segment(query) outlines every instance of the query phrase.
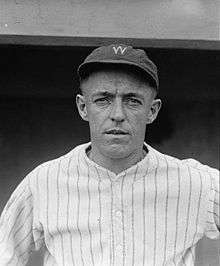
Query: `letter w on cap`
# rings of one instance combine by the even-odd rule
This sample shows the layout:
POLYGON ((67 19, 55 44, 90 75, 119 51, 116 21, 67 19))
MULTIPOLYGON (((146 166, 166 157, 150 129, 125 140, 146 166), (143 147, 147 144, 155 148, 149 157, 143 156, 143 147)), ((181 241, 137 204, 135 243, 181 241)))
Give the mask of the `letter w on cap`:
POLYGON ((119 52, 123 55, 125 51, 127 48, 128 47, 121 48, 123 47, 119 46, 117 47, 113 47, 113 49, 116 55, 117 53, 118 55, 118 51, 119 52))

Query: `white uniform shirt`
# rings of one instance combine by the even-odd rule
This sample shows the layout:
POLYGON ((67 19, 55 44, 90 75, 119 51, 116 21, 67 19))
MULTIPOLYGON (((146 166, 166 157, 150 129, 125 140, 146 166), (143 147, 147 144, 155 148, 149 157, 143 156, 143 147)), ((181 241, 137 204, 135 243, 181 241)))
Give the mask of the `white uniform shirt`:
POLYGON ((0 265, 25 265, 32 251, 43 247, 45 250, 44 265, 74 266, 106 266, 139 265, 153 266, 194 265, 195 255, 195 246, 204 235, 213 239, 219 236, 219 188, 219 172, 194 160, 180 160, 160 153, 147 145, 149 151, 145 158, 135 165, 117 175, 97 165, 87 157, 85 150, 90 144, 84 144, 77 147, 66 155, 59 158, 40 165, 25 178, 12 195, 2 214, 0 222, 0 265))

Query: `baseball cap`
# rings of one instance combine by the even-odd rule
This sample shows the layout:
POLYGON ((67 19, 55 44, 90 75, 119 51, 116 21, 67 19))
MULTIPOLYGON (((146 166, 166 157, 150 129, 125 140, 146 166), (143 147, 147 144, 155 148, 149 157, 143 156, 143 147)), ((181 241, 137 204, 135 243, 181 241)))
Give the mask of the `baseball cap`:
POLYGON ((92 53, 87 56, 82 64, 79 65, 77 72, 81 81, 85 74, 89 74, 96 66, 111 64, 121 64, 129 66, 132 66, 137 70, 141 71, 146 77, 152 83, 156 90, 160 89, 159 88, 159 81, 157 68, 155 64, 151 61, 143 49, 135 49, 131 46, 128 46, 124 44, 113 44, 106 46, 102 46, 92 51, 92 53))

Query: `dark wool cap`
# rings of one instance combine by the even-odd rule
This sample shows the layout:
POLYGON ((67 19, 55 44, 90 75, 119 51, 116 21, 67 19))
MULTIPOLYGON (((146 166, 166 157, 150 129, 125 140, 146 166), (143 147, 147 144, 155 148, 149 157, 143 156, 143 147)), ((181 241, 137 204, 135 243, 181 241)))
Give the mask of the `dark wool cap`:
POLYGON ((102 46, 96 49, 90 54, 86 58, 83 63, 79 66, 77 72, 81 80, 85 74, 87 74, 97 66, 103 64, 107 65, 108 64, 121 64, 129 66, 133 66, 133 68, 140 71, 145 74, 147 79, 151 81, 157 91, 159 88, 159 84, 158 73, 156 65, 151 61, 147 55, 144 50, 139 49, 135 49, 131 46, 127 46, 123 44, 114 44, 107 46, 102 46))

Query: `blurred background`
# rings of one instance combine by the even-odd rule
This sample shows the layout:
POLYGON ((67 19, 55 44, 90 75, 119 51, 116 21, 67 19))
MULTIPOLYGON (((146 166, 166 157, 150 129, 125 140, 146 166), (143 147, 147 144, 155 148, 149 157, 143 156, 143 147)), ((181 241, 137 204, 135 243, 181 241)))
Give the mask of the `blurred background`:
MULTIPOLYGON (((42 162, 61 156, 80 143, 89 141, 88 125, 80 119, 75 106, 75 96, 78 86, 76 70, 80 62, 97 46, 117 42, 129 44, 146 50, 150 58, 158 65, 160 76, 160 97, 163 102, 162 109, 157 120, 147 129, 146 140, 149 144, 163 152, 181 158, 195 158, 203 163, 219 169, 220 127, 220 78, 219 1, 192 0, 138 1, 125 0, 117 1, 86 0, 46 1, 9 0, 0 2, 0 213, 10 195, 26 174, 42 162)), ((196 253, 196 266, 219 266, 220 242, 203 239, 199 243, 196 253)), ((29 266, 43 266, 41 251, 30 259, 29 266)))

